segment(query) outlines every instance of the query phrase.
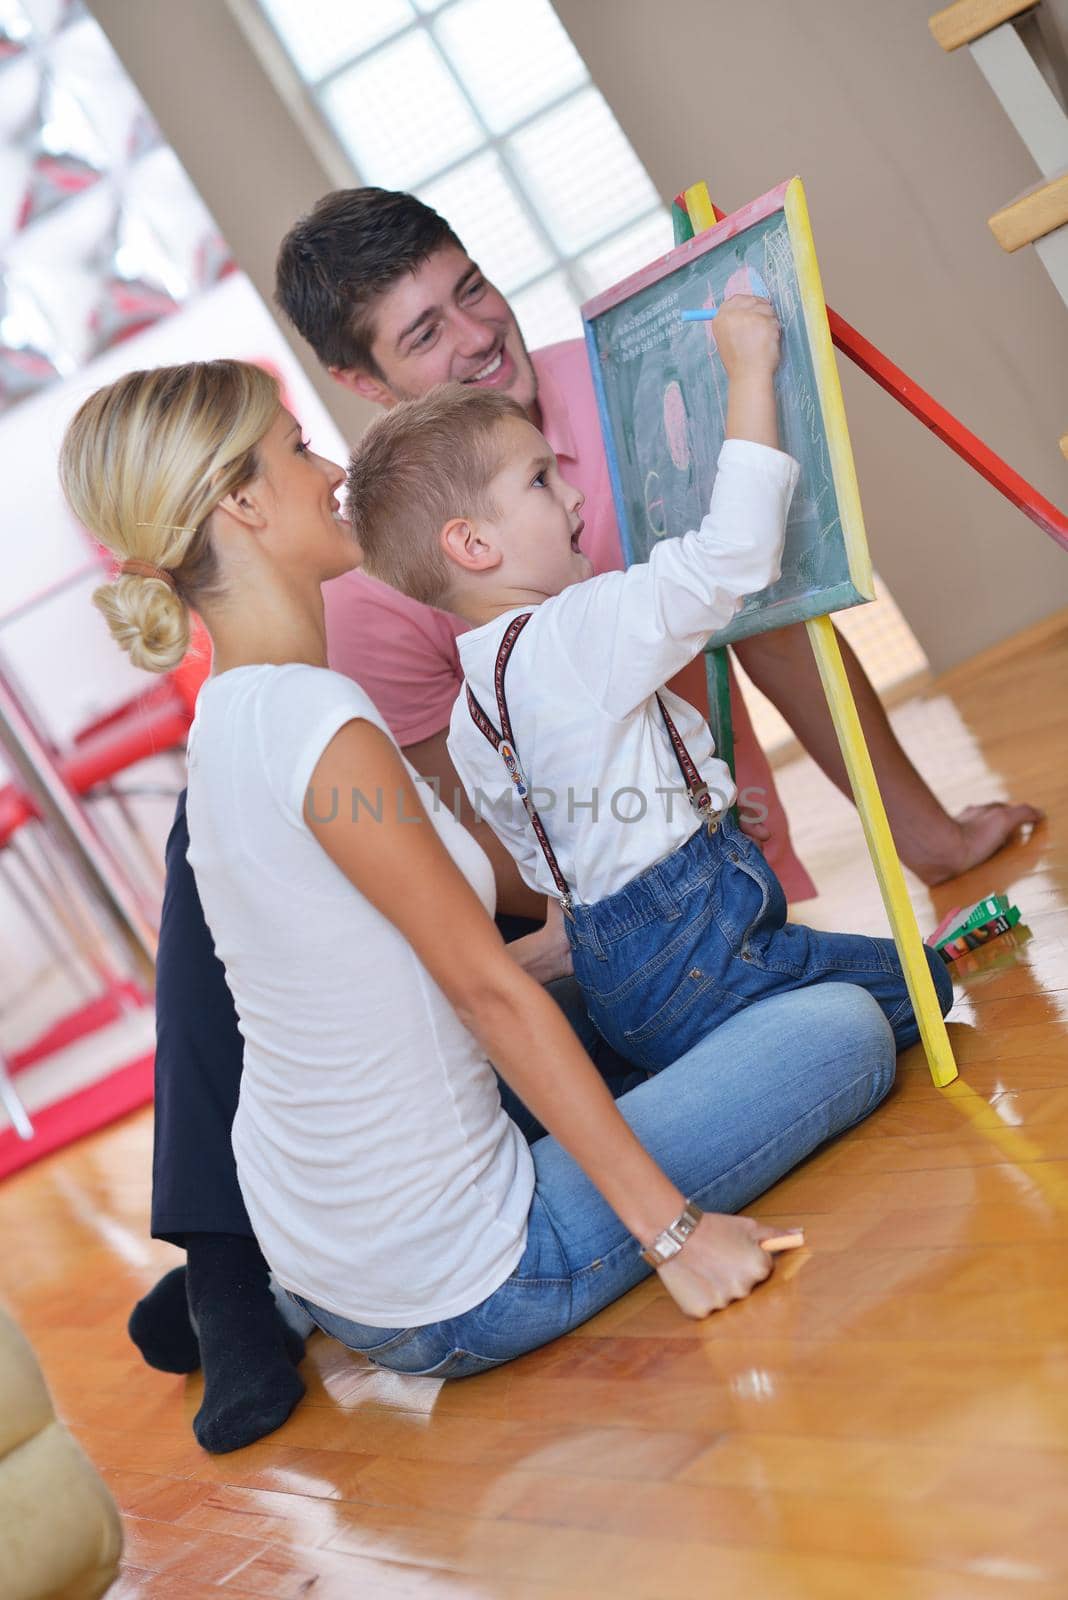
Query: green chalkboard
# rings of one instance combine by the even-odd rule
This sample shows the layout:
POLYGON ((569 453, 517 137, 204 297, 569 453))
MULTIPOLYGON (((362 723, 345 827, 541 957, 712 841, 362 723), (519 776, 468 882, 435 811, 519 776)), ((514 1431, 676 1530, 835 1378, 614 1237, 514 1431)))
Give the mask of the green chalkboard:
POLYGON ((782 326, 782 352, 776 382, 781 448, 799 460, 801 471, 788 519, 781 577, 773 586, 747 599, 733 622, 710 642, 717 645, 872 599, 872 577, 839 385, 800 179, 793 179, 590 302, 582 311, 627 562, 646 560, 656 541, 697 527, 706 512, 725 429, 727 377, 714 352, 715 322, 683 323, 679 312, 717 306, 733 292, 768 293, 782 326))

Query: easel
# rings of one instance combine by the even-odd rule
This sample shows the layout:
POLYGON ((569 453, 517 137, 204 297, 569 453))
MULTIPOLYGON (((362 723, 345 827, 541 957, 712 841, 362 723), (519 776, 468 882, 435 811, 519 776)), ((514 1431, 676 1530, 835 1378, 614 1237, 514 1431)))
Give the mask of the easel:
MULTIPOLYGON (((957 1069, 920 936, 840 652, 837 636, 829 615, 805 622, 873 863, 934 1083, 941 1088, 957 1078, 957 1069)), ((727 659, 725 647, 706 650, 710 718, 719 753, 733 767, 727 659)), ((720 219, 711 202, 705 183, 688 188, 672 207, 676 244, 714 226, 720 219)), ((825 358, 834 366, 828 345, 825 358)), ((810 271, 816 273, 814 259, 810 271)))

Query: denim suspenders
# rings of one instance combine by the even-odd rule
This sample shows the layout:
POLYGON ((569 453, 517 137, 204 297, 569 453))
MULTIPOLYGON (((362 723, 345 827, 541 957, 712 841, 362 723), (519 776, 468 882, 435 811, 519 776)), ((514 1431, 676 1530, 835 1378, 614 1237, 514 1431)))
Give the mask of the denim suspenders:
MULTIPOLYGON (((503 636, 495 663, 494 686, 501 728, 500 733, 480 705, 469 684, 465 685, 468 708, 475 724, 500 755, 517 793, 524 806, 559 894, 562 909, 570 915, 573 899, 544 826, 531 798, 530 791, 517 754, 505 693, 505 673, 514 645, 533 615, 529 611, 514 618, 503 636)), ((687 791, 689 801, 712 833, 718 825, 718 814, 713 810, 711 795, 659 693, 656 697, 687 791)))

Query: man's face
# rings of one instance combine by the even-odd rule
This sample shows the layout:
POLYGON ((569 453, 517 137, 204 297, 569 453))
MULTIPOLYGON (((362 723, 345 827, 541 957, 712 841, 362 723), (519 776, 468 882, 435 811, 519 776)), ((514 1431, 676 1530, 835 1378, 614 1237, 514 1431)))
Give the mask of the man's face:
POLYGON ((461 249, 447 243, 413 272, 406 274, 381 294, 372 309, 374 331, 371 352, 380 376, 352 369, 331 371, 340 382, 387 408, 402 400, 420 398, 438 384, 453 381, 499 389, 532 413, 536 401, 537 380, 511 307, 461 249))

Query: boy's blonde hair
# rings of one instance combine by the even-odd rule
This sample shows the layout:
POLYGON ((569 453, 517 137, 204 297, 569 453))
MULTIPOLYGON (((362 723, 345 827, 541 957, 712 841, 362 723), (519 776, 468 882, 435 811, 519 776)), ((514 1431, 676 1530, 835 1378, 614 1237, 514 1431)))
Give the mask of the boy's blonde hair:
POLYGON ((441 607, 449 598, 457 572, 440 547, 441 528, 454 517, 495 515, 487 489, 502 464, 500 433, 504 421, 529 421, 523 408, 508 396, 489 390, 450 384, 437 387, 421 399, 399 403, 371 424, 353 453, 348 471, 348 512, 369 573, 424 604, 441 607))
POLYGON ((257 447, 280 410, 278 382, 261 368, 239 361, 219 360, 133 372, 93 394, 81 407, 65 432, 58 469, 64 494, 75 516, 121 561, 137 560, 163 570, 170 578, 121 573, 93 593, 93 602, 104 616, 113 636, 138 667, 161 673, 176 668, 189 647, 191 606, 218 587, 217 559, 204 524, 220 500, 253 478, 259 469, 257 447))

